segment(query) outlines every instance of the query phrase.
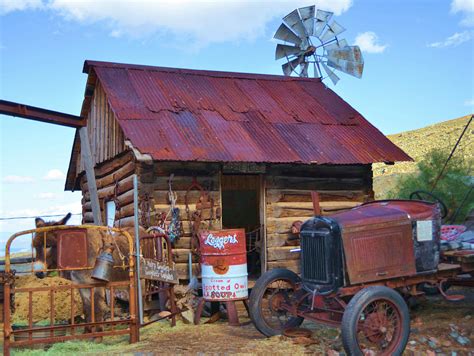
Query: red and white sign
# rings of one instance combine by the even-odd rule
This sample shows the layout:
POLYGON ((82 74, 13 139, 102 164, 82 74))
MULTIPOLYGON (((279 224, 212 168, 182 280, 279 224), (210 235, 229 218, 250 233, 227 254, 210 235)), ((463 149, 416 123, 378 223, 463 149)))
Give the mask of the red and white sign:
POLYGON ((247 263, 246 256, 245 229, 227 229, 229 230, 209 231, 202 231, 200 237, 200 244, 202 272, 202 281, 203 295, 204 299, 212 301, 223 301, 244 299, 248 298, 247 263))

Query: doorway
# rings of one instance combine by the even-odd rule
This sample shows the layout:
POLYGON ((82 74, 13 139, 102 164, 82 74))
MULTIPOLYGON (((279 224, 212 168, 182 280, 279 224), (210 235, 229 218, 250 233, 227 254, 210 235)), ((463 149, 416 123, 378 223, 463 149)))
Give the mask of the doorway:
POLYGON ((246 233, 247 257, 247 261, 249 278, 260 276, 261 268, 261 264, 260 251, 257 247, 261 237, 260 206, 260 185, 261 180, 259 175, 232 175, 224 174, 221 179, 222 199, 222 224, 224 229, 237 228, 244 228, 246 233))

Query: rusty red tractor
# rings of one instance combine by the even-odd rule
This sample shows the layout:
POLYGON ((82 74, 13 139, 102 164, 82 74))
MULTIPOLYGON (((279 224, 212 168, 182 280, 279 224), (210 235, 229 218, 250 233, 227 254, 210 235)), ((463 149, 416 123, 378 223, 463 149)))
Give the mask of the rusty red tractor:
POLYGON ((440 235, 441 219, 446 213, 446 206, 438 199, 434 202, 418 200, 391 200, 370 202, 348 211, 325 217, 317 216, 306 221, 300 228, 301 251, 301 277, 288 269, 272 269, 260 277, 252 290, 249 303, 251 319, 258 330, 266 336, 282 334, 287 329, 298 327, 305 319, 332 326, 340 326, 343 345, 349 355, 375 354, 382 355, 398 355, 402 353, 408 341, 410 330, 410 319, 407 300, 422 295, 421 286, 436 286, 448 300, 461 300, 462 296, 445 294, 444 283, 473 286, 474 263, 446 263, 440 250, 440 235))

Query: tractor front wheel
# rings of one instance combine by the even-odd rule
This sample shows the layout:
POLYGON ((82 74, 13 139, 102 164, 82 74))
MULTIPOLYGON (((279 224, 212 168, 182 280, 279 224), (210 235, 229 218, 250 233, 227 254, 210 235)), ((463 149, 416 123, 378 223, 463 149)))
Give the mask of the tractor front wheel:
POLYGON ((408 341, 410 330, 410 319, 407 305, 400 294, 394 290, 384 286, 373 286, 362 289, 349 302, 343 315, 341 330, 343 344, 346 351, 349 355, 364 355, 368 354, 385 355, 401 355, 408 341))

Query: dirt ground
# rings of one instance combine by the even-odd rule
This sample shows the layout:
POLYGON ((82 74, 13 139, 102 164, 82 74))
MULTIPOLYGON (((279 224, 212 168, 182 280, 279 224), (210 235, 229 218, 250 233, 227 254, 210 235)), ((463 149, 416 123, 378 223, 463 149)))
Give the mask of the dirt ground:
MULTIPOLYGON (((16 350, 15 355, 63 355, 67 353, 95 355, 112 354, 148 355, 161 354, 185 355, 194 354, 256 354, 261 355, 276 354, 311 354, 344 355, 339 330, 331 328, 322 327, 306 321, 302 326, 312 330, 311 340, 295 340, 305 343, 302 344, 282 336, 264 338, 242 314, 241 319, 246 325, 239 327, 232 327, 222 320, 212 324, 205 324, 197 326, 180 323, 172 329, 167 322, 158 322, 141 330, 141 339, 139 343, 129 345, 126 337, 105 338, 103 343, 83 342, 70 342, 54 345, 47 350, 16 350)), ((416 308, 411 311, 412 331, 405 355, 474 355, 474 291, 461 291, 468 296, 464 301, 454 303, 445 301, 439 297, 429 297, 416 308), (464 336, 470 344, 463 346, 451 335, 454 330, 458 335, 464 336)), ((453 289, 449 293, 459 293, 459 290, 453 289)))

